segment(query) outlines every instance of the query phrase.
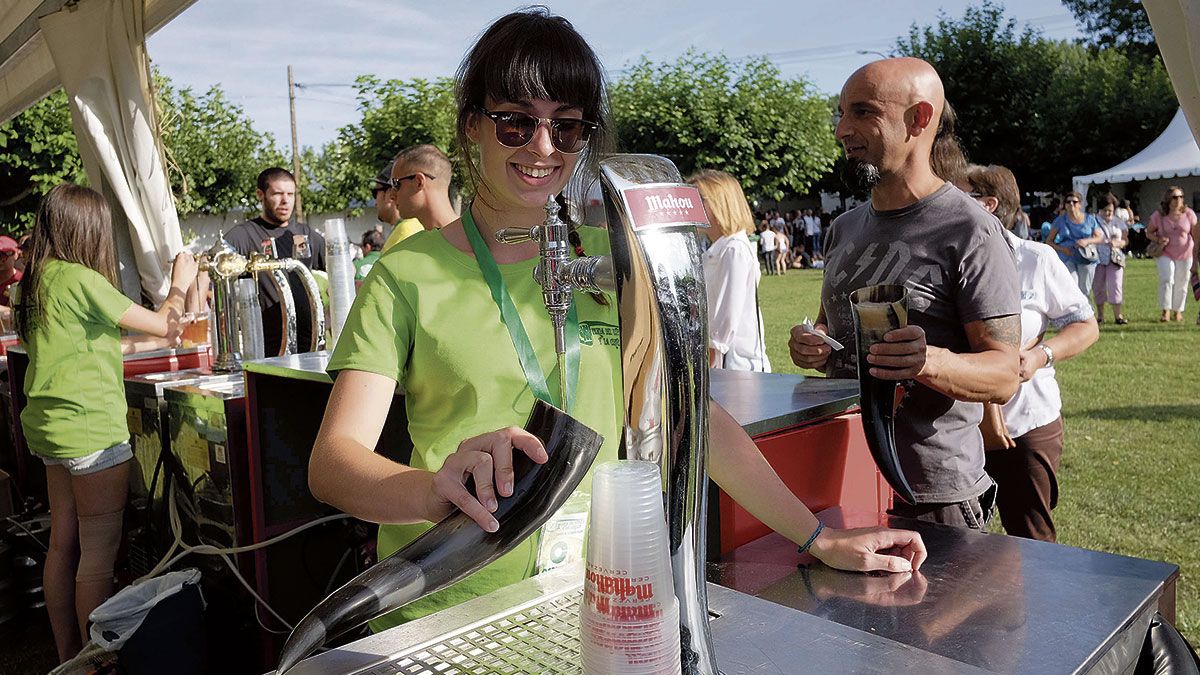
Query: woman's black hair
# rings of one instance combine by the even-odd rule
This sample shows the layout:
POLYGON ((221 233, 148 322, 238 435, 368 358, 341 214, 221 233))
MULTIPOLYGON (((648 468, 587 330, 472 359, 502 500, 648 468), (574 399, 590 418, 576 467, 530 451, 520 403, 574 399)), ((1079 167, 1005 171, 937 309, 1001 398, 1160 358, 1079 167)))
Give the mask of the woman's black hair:
MULTIPOLYGON (((532 6, 519 9, 496 20, 477 40, 460 65, 456 75, 456 146, 469 181, 476 191, 481 180, 466 130, 472 116, 478 114, 488 98, 498 102, 515 102, 541 99, 580 107, 584 119, 597 124, 564 193, 558 196, 563 219, 570 221, 567 202, 584 203, 588 190, 599 177, 599 160, 612 151, 613 143, 604 71, 596 54, 568 20, 553 14, 544 6, 532 6)), ((569 239, 578 256, 586 255, 575 225, 571 222, 569 239)), ((591 295, 599 304, 608 305, 603 295, 596 293, 591 295)))
POLYGON ((567 188, 573 201, 581 203, 587 188, 597 178, 599 158, 611 151, 612 141, 604 71, 595 53, 568 20, 552 14, 544 5, 519 9, 498 19, 482 34, 460 64, 456 78, 457 127, 456 140, 461 160, 471 182, 477 188, 480 178, 466 131, 472 115, 478 114, 488 98, 502 103, 541 99, 581 107, 584 118, 598 125, 580 159, 580 165, 567 188))

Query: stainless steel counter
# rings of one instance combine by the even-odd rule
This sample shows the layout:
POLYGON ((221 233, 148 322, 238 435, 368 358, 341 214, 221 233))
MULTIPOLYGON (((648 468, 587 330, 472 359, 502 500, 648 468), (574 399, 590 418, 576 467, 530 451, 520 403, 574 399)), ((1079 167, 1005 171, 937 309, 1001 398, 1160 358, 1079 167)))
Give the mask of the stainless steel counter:
MULTIPOLYGON (((539 576, 449 609, 310 658, 289 672, 295 675, 367 674, 372 675, 455 673, 580 673, 577 609, 583 577, 579 567, 539 576)), ((899 670, 926 675, 987 672, 925 651, 709 583, 711 626, 720 668, 727 674, 855 673, 889 675, 899 670)))
POLYGON ((710 373, 710 396, 736 419, 751 436, 758 436, 842 413, 858 405, 859 389, 857 380, 814 378, 799 375, 744 372, 712 369, 710 373))
MULTIPOLYGON (((710 373, 711 396, 733 416, 752 437, 843 413, 858 404, 858 382, 850 379, 811 378, 799 375, 754 373, 712 369, 710 373)), ((331 379, 325 370, 329 360, 329 352, 322 351, 274 357, 245 362, 245 371, 288 378, 328 383, 331 379)))
MULTIPOLYGON (((1177 566, 1069 547, 895 519, 890 524, 920 530, 932 554, 918 575, 867 575, 836 571, 795 554, 795 545, 774 535, 742 548, 724 563, 711 565, 709 589, 711 625, 720 667, 726 673, 1036 673, 1132 673, 1151 616, 1164 592, 1172 592, 1177 566)), ((377 675, 458 672, 579 673, 577 608, 582 574, 574 569, 544 575, 309 659, 292 671, 296 675, 348 673, 377 675)), ((824 520, 844 521, 840 513, 824 513, 824 520)))
POLYGON ((333 382, 325 370, 330 355, 328 351, 311 352, 279 356, 244 362, 243 367, 245 371, 296 379, 327 383, 333 382))
MULTIPOLYGON (((1070 547, 889 517, 883 524, 920 531, 930 551, 930 557, 917 575, 867 575, 835 571, 795 552, 795 545, 776 534, 741 547, 710 567, 709 580, 757 597, 990 672, 1023 673, 1127 672, 1137 657, 1148 623, 1164 594, 1172 601, 1179 568, 1175 565, 1070 547)), ((858 526, 872 524, 831 510, 820 515, 828 524, 858 526)))

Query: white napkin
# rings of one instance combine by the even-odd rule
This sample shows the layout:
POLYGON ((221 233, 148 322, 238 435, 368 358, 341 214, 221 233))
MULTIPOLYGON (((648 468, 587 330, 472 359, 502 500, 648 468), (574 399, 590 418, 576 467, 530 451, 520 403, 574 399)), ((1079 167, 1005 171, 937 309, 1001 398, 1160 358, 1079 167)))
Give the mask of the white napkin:
POLYGON ((810 319, 806 316, 804 320, 800 325, 803 330, 808 333, 819 337, 829 346, 835 350, 841 350, 845 348, 840 342, 821 332, 816 331, 814 326, 810 319))

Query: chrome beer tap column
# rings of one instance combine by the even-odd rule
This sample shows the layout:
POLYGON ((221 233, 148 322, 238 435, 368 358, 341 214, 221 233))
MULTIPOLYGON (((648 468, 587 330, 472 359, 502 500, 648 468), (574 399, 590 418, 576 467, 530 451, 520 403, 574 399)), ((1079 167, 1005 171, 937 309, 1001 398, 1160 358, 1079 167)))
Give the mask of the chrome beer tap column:
POLYGON ((213 347, 214 352, 213 371, 218 372, 236 372, 242 370, 242 348, 238 317, 236 280, 245 272, 247 260, 224 240, 222 233, 210 249, 201 255, 198 262, 200 270, 209 272, 213 285, 213 307, 216 343, 213 347))
POLYGON ((696 228, 709 226, 697 189, 684 184, 677 168, 666 158, 647 155, 616 155, 601 162, 601 174, 619 306, 625 412, 624 456, 661 463, 675 591, 680 605, 684 673, 718 674, 710 633, 704 569, 709 387, 708 376, 706 295, 696 228))
POLYGON ((324 306, 315 279, 306 266, 294 259, 274 259, 260 253, 243 256, 224 240, 222 234, 210 249, 200 256, 199 268, 208 272, 213 280, 213 308, 216 322, 213 371, 218 372, 236 372, 242 369, 243 346, 245 337, 240 330, 237 279, 249 273, 256 281, 258 273, 267 272, 278 293, 284 317, 281 352, 287 354, 297 352, 297 315, 294 295, 286 273, 295 272, 300 275, 312 309, 312 344, 304 346, 306 350, 320 350, 325 348, 324 306))
MULTIPOLYGON (((540 260, 534 271, 534 278, 542 288, 544 303, 552 321, 555 335, 555 347, 561 373, 566 352, 565 327, 574 289, 612 292, 615 288, 612 275, 611 259, 604 257, 586 257, 570 260, 569 225, 559 218, 560 206, 554 195, 550 195, 545 205, 546 217, 542 224, 528 228, 502 228, 494 235, 500 243, 515 244, 536 239, 539 245, 540 260)), ((566 377, 560 377, 560 401, 566 402, 566 377)))
MULTIPOLYGON (((683 183, 677 168, 666 158, 647 155, 615 155, 601 162, 601 177, 612 255, 569 259, 566 225, 558 218, 558 204, 552 197, 546 202, 547 221, 532 228, 510 228, 497 232, 497 240, 508 243, 539 240, 542 259, 534 272, 560 339, 572 289, 616 291, 620 321, 622 373, 625 410, 623 457, 660 463, 662 470, 675 591, 680 604, 684 672, 712 675, 718 672, 709 631, 704 569, 708 417, 707 308, 696 226, 708 227, 707 217, 696 189, 683 183)), ((557 343, 561 364, 562 340, 557 343)))

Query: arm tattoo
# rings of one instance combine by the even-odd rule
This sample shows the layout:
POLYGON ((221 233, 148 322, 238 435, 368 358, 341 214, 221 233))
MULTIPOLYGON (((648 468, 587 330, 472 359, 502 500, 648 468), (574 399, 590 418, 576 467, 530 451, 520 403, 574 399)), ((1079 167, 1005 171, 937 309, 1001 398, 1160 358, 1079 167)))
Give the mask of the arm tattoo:
POLYGON ((1016 349, 1020 349, 1021 324, 1019 315, 1008 315, 984 320, 982 322, 987 334, 990 339, 1009 345, 1016 349))

